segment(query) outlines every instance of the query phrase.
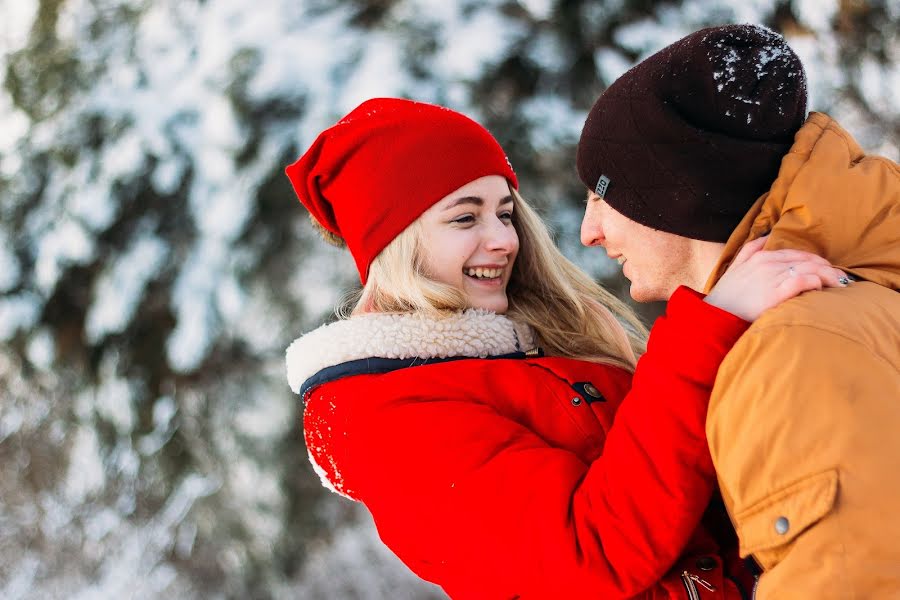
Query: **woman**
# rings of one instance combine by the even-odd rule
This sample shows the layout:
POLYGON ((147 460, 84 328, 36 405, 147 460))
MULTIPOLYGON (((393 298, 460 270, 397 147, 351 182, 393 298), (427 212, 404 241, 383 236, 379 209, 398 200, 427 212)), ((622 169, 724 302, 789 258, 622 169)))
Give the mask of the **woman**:
POLYGON ((288 380, 305 401, 304 427, 310 458, 326 486, 369 507, 383 541, 419 576, 441 585, 452 598, 621 598, 643 593, 648 597, 738 597, 737 585, 724 577, 724 551, 700 522, 714 488, 715 477, 704 436, 706 406, 718 363, 747 326, 762 310, 804 290, 834 284, 842 274, 817 257, 796 251, 758 252, 759 242, 745 249, 723 281, 706 298, 686 288, 677 291, 655 327, 642 361, 644 331, 635 315, 560 255, 539 218, 517 192, 517 180, 500 146, 486 130, 463 115, 440 107, 398 99, 368 100, 327 131, 286 171, 298 196, 330 238, 342 238, 353 255, 364 287, 351 315, 297 339, 287 351, 288 380))

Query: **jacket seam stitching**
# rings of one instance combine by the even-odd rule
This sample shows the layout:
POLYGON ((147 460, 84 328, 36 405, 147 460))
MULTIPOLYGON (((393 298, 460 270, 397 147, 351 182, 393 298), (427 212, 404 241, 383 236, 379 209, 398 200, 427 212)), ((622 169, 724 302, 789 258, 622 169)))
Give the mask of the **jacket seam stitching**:
POLYGON ((838 330, 808 323, 794 323, 775 323, 747 331, 746 335, 760 335, 772 329, 781 329, 785 327, 801 327, 819 331, 839 337, 863 349, 869 354, 883 362, 891 370, 900 374, 900 371, 888 358, 872 348, 838 330))

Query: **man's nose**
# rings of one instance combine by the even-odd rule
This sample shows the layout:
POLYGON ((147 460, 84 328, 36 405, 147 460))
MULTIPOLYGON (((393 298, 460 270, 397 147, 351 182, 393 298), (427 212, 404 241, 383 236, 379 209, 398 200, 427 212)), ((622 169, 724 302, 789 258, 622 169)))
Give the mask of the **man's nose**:
POLYGON ((601 222, 601 217, 599 207, 588 205, 585 210, 585 213, 582 222, 580 235, 582 244, 588 247, 602 245, 605 239, 601 222))

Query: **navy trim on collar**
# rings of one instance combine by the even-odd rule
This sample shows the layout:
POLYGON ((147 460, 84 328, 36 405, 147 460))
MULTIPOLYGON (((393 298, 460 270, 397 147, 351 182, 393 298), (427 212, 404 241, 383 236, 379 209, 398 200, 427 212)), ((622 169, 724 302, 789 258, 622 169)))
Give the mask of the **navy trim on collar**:
POLYGON ((302 385, 299 392, 300 398, 305 398, 315 387, 350 376, 368 374, 383 374, 405 368, 469 359, 513 359, 536 358, 544 356, 543 350, 539 349, 537 355, 531 355, 521 351, 496 356, 480 357, 461 356, 437 358, 438 357, 427 358, 393 359, 376 357, 353 360, 349 361, 323 369, 306 380, 302 385))

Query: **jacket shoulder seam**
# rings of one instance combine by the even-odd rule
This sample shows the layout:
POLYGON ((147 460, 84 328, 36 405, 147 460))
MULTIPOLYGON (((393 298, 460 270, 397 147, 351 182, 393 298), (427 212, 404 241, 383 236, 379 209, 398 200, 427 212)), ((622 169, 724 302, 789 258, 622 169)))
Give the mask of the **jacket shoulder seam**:
POLYGON ((793 322, 789 323, 781 322, 777 322, 764 325, 758 328, 751 327, 744 336, 761 336, 771 330, 775 329, 782 330, 785 328, 803 328, 817 331, 839 337, 861 348, 887 366, 891 371, 900 372, 898 366, 893 364, 888 357, 882 354, 869 346, 850 336, 846 333, 838 329, 807 322, 793 322))

